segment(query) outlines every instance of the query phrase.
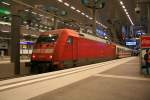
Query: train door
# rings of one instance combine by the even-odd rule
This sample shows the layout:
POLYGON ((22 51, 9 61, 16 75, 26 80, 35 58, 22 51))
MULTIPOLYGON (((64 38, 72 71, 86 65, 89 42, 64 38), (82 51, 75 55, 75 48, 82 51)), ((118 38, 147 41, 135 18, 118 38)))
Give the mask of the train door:
POLYGON ((64 52, 65 55, 64 56, 67 61, 71 61, 73 58, 73 37, 69 36, 67 39, 65 46, 65 52, 64 50, 65 54, 64 52))
POLYGON ((78 57, 78 39, 79 38, 75 37, 73 39, 73 61, 77 61, 78 57))
POLYGON ((63 61, 63 66, 66 68, 72 67, 73 65, 72 60, 73 62, 73 37, 69 36, 68 36, 64 47, 63 56, 62 55, 63 59, 62 57, 63 61))

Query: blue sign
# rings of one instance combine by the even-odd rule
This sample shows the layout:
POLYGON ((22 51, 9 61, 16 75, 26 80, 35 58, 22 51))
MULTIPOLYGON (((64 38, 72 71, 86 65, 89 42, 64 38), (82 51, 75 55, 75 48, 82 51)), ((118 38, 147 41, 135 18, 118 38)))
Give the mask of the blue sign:
POLYGON ((103 31, 97 28, 96 30, 96 34, 97 33, 101 36, 106 36, 106 32, 103 31))
POLYGON ((132 45, 136 45, 136 42, 126 42, 126 44, 127 46, 132 45))

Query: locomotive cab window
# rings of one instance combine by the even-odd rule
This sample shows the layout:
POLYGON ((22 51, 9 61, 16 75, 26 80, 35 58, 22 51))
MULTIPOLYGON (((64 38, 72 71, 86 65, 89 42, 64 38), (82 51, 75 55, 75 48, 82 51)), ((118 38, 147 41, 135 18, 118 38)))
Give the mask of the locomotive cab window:
POLYGON ((73 38, 72 37, 68 37, 67 41, 68 42, 66 43, 71 45, 73 42, 73 38))
POLYGON ((37 39, 37 43, 49 43, 56 42, 58 37, 58 35, 56 34, 50 34, 48 35, 43 35, 39 36, 38 41, 37 39))

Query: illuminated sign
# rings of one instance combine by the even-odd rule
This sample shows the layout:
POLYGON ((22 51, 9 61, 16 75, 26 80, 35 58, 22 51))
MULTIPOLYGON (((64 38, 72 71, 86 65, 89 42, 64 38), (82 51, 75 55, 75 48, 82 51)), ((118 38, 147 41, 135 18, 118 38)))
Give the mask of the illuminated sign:
POLYGON ((7 8, 1 7, 0 8, 0 15, 10 15, 11 13, 7 8))
POLYGON ((96 31, 100 36, 106 36, 106 32, 103 31, 97 28, 96 31))
POLYGON ((126 45, 136 45, 136 42, 126 42, 126 45))

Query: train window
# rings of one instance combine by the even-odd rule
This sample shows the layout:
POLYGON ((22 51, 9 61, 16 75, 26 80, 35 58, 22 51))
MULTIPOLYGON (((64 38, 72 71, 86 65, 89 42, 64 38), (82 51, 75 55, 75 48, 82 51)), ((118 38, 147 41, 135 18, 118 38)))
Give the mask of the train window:
POLYGON ((73 38, 72 37, 68 37, 67 42, 67 44, 72 44, 73 42, 73 38))
POLYGON ((58 35, 56 34, 51 34, 49 35, 43 35, 39 36, 38 40, 37 38, 37 43, 42 43, 42 42, 46 43, 49 42, 47 43, 55 42, 56 42, 56 41, 58 37, 58 35))

